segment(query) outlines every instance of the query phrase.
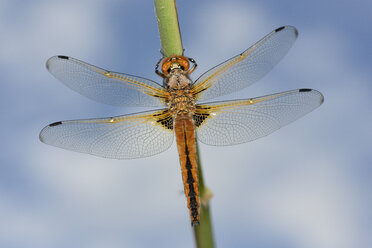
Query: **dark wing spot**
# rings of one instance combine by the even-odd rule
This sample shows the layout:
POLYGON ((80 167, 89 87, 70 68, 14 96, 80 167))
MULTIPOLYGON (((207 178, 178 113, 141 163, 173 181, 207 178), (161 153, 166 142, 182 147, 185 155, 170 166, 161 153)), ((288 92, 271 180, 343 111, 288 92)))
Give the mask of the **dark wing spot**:
POLYGON ((61 59, 65 59, 67 60, 70 58, 68 56, 60 55, 56 56, 61 59))
POLYGON ((303 89, 299 89, 299 92, 308 92, 312 91, 312 89, 304 88, 303 89))
POLYGON ((298 37, 298 31, 295 27, 295 31, 294 29, 295 33, 295 36, 298 37))
POLYGON ((286 26, 281 26, 283 27, 280 27, 274 30, 276 31, 274 32, 278 32, 284 29, 285 27, 286 26))
POLYGON ((49 127, 52 127, 57 126, 62 124, 62 122, 60 121, 56 122, 55 122, 49 125, 49 127))

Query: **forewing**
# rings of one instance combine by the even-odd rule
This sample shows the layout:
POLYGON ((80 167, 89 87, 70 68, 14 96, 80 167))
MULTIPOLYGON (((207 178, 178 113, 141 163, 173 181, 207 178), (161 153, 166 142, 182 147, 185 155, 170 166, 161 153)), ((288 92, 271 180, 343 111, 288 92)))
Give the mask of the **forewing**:
POLYGON ((284 26, 273 31, 244 52, 226 61, 204 73, 195 83, 192 90, 198 100, 201 101, 207 100, 234 92, 238 91, 249 86, 263 77, 281 60, 292 46, 298 35, 296 28, 289 26, 284 26))
POLYGON ((219 146, 232 145, 243 143, 254 140, 267 135, 292 122, 310 112, 322 104, 324 99, 321 93, 315 90, 307 89, 300 89, 251 99, 219 102, 197 106, 196 112, 194 118, 197 129, 197 139, 206 144, 219 146))
POLYGON ((46 66, 51 74, 67 86, 77 92, 93 100, 107 104, 119 106, 146 106, 159 107, 164 106, 167 93, 162 86, 153 81, 139 77, 133 76, 126 74, 111 72, 70 57, 64 56, 54 56, 47 61, 46 66))
POLYGON ((167 109, 154 111, 108 118, 79 120, 56 122, 45 127, 40 134, 40 140, 47 144, 73 151, 91 154, 102 157, 120 159, 130 159, 151 156, 164 151, 170 147, 173 141, 173 120, 167 109))

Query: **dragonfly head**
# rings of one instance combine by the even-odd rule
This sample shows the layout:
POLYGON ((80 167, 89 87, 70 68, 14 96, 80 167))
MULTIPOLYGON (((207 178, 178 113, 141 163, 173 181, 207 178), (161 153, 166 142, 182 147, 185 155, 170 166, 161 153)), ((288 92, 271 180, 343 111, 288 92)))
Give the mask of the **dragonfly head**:
POLYGON ((173 55, 163 60, 161 68, 163 74, 168 77, 173 73, 170 72, 176 71, 185 73, 189 70, 190 66, 190 64, 188 58, 181 56, 179 56, 173 55))

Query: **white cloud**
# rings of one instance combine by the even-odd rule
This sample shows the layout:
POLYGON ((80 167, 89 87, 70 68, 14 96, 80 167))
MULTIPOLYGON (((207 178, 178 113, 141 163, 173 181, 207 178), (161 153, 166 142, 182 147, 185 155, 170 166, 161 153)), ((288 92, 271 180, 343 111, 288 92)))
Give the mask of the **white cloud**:
POLYGON ((40 104, 47 102, 63 106, 67 99, 79 105, 78 95, 55 81, 46 70, 45 63, 48 58, 57 54, 72 55, 76 57, 88 59, 103 53, 107 40, 114 40, 112 31, 105 17, 109 13, 101 9, 108 2, 98 1, 91 1, 87 2, 79 1, 35 1, 28 3, 20 3, 16 1, 6 1, 0 12, 0 29, 2 33, 0 51, 0 67, 2 71, 2 81, 10 83, 3 84, 4 90, 8 94, 8 98, 14 108, 18 108, 25 112, 35 111, 35 107, 39 108, 40 104), (41 101, 35 102, 35 97, 41 101), (32 100, 36 104, 29 104, 32 100), (61 92, 66 92, 62 97, 61 92), (53 84, 48 82, 54 80, 53 84))
POLYGON ((197 74, 202 73, 211 67, 243 51, 256 42, 262 36, 271 31, 274 27, 270 25, 270 17, 260 8, 252 4, 230 2, 227 4, 221 2, 217 2, 213 4, 200 2, 200 6, 195 11, 195 15, 192 19, 192 25, 195 31, 191 34, 189 38, 185 37, 184 43, 186 50, 186 54, 195 58, 199 64, 197 74))
MULTIPOLYGON (((97 47, 100 41, 98 37, 103 37, 108 34, 106 29, 104 23, 100 17, 100 4, 95 3, 85 4, 80 1, 66 1, 62 2, 54 1, 47 1, 25 5, 27 8, 20 8, 19 12, 11 12, 3 16, 8 19, 11 14, 15 19, 10 22, 2 20, 0 28, 6 35, 2 37, 2 44, 0 52, 2 62, 14 67, 27 69, 31 65, 33 65, 32 61, 38 60, 41 56, 45 60, 49 56, 54 55, 55 51, 66 52, 78 52, 83 55, 97 47)), ((19 8, 18 3, 11 3, 3 12, 19 8)))

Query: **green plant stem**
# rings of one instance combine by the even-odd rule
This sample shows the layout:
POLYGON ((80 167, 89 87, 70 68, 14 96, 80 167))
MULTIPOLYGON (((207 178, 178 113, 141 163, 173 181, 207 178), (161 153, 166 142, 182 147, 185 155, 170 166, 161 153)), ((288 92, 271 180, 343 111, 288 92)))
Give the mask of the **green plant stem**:
POLYGON ((198 248, 214 248, 213 236, 211 216, 209 206, 209 201, 212 196, 212 192, 205 186, 201 163, 200 158, 199 148, 196 140, 196 150, 197 152, 196 157, 198 164, 199 184, 199 188, 201 200, 200 213, 200 226, 194 226, 194 232, 195 240, 198 248))
MULTIPOLYGON (((175 0, 154 0, 157 19, 163 55, 166 57, 173 55, 183 55, 183 50, 181 37, 178 20, 177 11, 175 0)), ((199 149, 195 140, 197 151, 196 157, 198 162, 199 184, 199 189, 201 202, 200 211, 200 226, 194 226, 194 235, 197 248, 214 248, 212 227, 209 206, 209 201, 212 195, 211 191, 205 186, 204 179, 202 172, 202 166, 200 162, 199 149)))
POLYGON ((160 37, 162 48, 162 52, 165 57, 168 57, 172 55, 183 55, 183 50, 181 37, 178 20, 177 9, 175 2, 175 0, 155 0, 155 7, 158 25, 160 37))

